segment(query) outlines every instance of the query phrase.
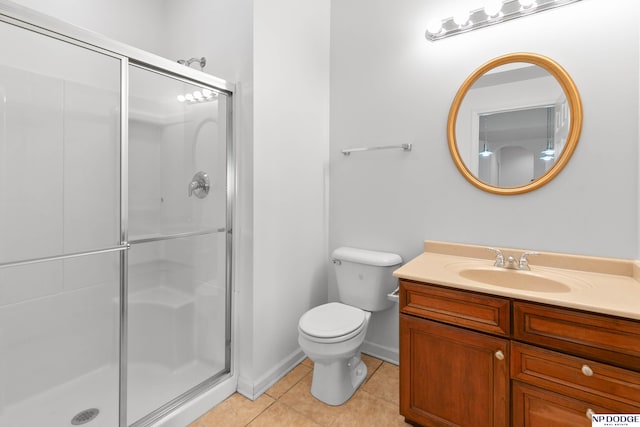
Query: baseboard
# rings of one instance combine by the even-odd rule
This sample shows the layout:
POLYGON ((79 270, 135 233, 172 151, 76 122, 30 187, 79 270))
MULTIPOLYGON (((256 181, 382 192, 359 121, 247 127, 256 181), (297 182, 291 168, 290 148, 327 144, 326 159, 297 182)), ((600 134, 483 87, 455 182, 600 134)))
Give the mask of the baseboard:
POLYGON ((289 355, 275 367, 259 378, 255 381, 252 381, 242 376, 238 379, 238 385, 237 392, 252 400, 256 399, 294 368, 307 356, 299 349, 289 355))
POLYGON ((396 365, 399 365, 399 350, 395 348, 388 347, 366 341, 362 344, 361 352, 396 365))

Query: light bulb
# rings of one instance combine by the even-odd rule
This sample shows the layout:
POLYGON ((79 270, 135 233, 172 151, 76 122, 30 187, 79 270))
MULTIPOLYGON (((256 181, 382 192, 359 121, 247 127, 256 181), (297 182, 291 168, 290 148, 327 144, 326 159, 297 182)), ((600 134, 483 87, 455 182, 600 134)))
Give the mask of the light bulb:
POLYGON ((466 25, 469 21, 469 13, 465 11, 459 11, 454 15, 453 19, 454 23, 461 27, 466 25))
POLYGON ((185 95, 186 100, 192 102, 195 100, 193 95, 190 93, 189 93, 185 95))
POLYGON ((437 34, 441 32, 442 30, 442 21, 439 19, 431 19, 427 24, 427 31, 431 34, 437 34))
POLYGON ((540 159, 544 161, 550 161, 554 159, 554 156, 550 155, 543 155, 545 156, 541 156, 540 159))
POLYGON ((198 91, 194 91, 193 94, 194 98, 198 100, 200 100, 204 98, 202 92, 198 91))
POLYGON ((483 150, 478 153, 480 157, 488 157, 492 155, 494 153, 490 151, 489 151, 486 142, 483 147, 483 150))
POLYGON ((493 18, 498 17, 501 13, 502 7, 503 5, 502 0, 487 0, 485 6, 484 5, 484 10, 487 16, 493 18))
POLYGON ((536 5, 536 1, 534 0, 519 0, 519 2, 523 9, 527 9, 535 6, 536 5))
POLYGON ((178 102, 185 102, 186 99, 184 95, 178 95, 177 98, 178 102))
POLYGON ((212 91, 208 89, 204 89, 203 87, 202 92, 203 96, 206 98, 211 98, 212 96, 212 91))

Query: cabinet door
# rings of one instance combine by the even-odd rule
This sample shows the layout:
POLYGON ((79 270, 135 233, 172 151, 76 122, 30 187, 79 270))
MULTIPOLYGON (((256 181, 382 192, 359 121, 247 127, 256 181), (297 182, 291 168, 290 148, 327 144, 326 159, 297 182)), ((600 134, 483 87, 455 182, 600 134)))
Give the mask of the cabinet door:
POLYGON ((427 426, 449 426, 472 427, 485 426, 500 427, 507 426, 509 409, 508 340, 405 315, 400 315, 400 375, 401 379, 400 412, 409 421, 427 426))
POLYGON ((592 425, 591 415, 599 413, 605 414, 610 413, 634 413, 633 408, 612 400, 603 405, 594 405, 588 402, 515 381, 512 386, 513 418, 513 426, 524 427, 588 427, 592 425))

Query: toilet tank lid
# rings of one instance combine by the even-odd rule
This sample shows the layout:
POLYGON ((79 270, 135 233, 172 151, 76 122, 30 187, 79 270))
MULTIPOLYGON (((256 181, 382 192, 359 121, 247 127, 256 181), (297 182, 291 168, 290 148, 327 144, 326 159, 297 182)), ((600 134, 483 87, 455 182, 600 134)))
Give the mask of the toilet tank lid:
POLYGON ((348 247, 339 247, 333 251, 332 258, 338 260, 358 263, 375 266, 394 266, 402 263, 402 259, 400 255, 392 253, 375 251, 348 247))

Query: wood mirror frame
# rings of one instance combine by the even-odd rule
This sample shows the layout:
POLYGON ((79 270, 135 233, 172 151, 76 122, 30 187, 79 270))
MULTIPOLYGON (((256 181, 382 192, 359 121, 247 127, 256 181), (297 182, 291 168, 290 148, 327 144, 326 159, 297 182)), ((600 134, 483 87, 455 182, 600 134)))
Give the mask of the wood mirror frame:
POLYGON ((547 57, 532 53, 514 53, 498 57, 486 63, 473 72, 463 83, 457 93, 452 103, 448 118, 447 132, 449 149, 453 160, 460 173, 472 184, 481 190, 500 195, 515 195, 529 192, 544 186, 559 174, 569 161, 577 145, 581 131, 583 116, 581 100, 579 93, 573 81, 569 75, 559 64, 547 57), (570 116, 569 130, 565 147, 553 166, 545 173, 538 178, 522 186, 510 187, 501 187, 492 185, 482 181, 469 170, 462 159, 458 150, 456 135, 456 125, 458 113, 465 96, 473 84, 488 71, 502 65, 521 62, 536 65, 544 69, 554 77, 563 90, 567 100, 570 116))

